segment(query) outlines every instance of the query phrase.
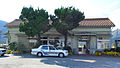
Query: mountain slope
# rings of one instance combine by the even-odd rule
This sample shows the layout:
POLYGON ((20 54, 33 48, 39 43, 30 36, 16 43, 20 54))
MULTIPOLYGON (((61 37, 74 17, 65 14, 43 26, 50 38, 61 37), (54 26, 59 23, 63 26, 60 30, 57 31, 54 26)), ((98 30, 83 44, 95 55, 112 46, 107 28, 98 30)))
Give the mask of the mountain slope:
POLYGON ((0 31, 2 31, 2 33, 0 35, 0 44, 4 41, 5 43, 6 39, 6 38, 3 37, 7 36, 2 34, 5 33, 8 31, 8 28, 3 26, 8 23, 4 21, 1 21, 0 19, 0 31))

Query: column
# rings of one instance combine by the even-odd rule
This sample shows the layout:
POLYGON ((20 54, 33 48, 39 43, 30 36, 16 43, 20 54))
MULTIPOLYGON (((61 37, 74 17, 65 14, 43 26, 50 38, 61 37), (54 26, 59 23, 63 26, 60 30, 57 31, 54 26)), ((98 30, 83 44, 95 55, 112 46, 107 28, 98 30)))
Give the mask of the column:
POLYGON ((89 49, 90 53, 90 54, 94 54, 97 46, 96 36, 91 36, 90 41, 90 51, 89 49))
POLYGON ((73 53, 76 54, 78 54, 78 40, 77 36, 73 36, 72 42, 73 46, 72 44, 73 49, 73 53))

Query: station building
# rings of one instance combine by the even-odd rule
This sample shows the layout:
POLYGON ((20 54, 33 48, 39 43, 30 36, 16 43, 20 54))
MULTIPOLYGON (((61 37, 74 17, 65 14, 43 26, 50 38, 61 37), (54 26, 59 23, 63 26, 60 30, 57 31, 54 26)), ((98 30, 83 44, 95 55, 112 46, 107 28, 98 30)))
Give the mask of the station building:
MULTIPOLYGON (((82 20, 84 21, 79 22, 79 27, 75 28, 69 32, 72 34, 68 36, 68 40, 67 43, 72 49, 75 54, 92 54, 97 50, 100 49, 106 49, 111 48, 110 44, 110 40, 112 36, 111 33, 112 27, 114 27, 115 26, 112 21, 108 18, 90 18, 86 19, 82 20), (90 52, 88 53, 87 53, 84 49, 88 50, 90 52)), ((16 42, 18 45, 21 44, 25 45, 27 51, 28 49, 28 51, 34 46, 35 46, 37 41, 35 37, 30 37, 26 36, 24 32, 20 32, 19 29, 19 24, 22 23, 24 23, 19 19, 15 19, 15 20, 5 25, 5 27, 8 27, 8 40, 11 42, 16 42)), ((41 37, 41 43, 43 44, 47 44, 49 45, 55 42, 56 41, 57 41, 57 45, 62 46, 60 45, 64 46, 64 36, 57 32, 55 28, 51 28, 48 32, 44 33, 41 37)))

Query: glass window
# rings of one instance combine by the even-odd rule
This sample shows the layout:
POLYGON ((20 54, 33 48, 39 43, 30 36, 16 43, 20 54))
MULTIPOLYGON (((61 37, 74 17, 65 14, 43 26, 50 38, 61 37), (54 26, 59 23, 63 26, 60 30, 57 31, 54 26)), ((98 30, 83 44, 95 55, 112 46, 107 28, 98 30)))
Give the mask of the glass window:
POLYGON ((54 40, 49 40, 49 44, 54 45, 54 43, 55 45, 54 40))
POLYGON ((43 43, 43 45, 47 44, 47 40, 44 40, 46 41, 43 41, 42 45, 43 43))
POLYGON ((58 37, 54 37, 54 39, 61 39, 58 37))
POLYGON ((43 39, 48 39, 48 37, 43 37, 43 39))
POLYGON ((100 37, 97 39, 101 40, 104 38, 100 37))
POLYGON ((110 43, 109 42, 105 42, 99 41, 97 44, 97 48, 100 49, 106 49, 110 48, 110 43))
POLYGON ((51 46, 49 46, 50 51, 51 50, 55 50, 55 48, 51 46))
POLYGON ((48 39, 48 37, 41 37, 41 39, 48 39))
POLYGON ((54 39, 54 37, 49 37, 49 39, 54 39))
POLYGON ((40 49, 47 50, 48 50, 48 46, 42 46, 42 48, 40 49))
POLYGON ((43 45, 47 45, 47 40, 41 40, 41 44, 43 45))

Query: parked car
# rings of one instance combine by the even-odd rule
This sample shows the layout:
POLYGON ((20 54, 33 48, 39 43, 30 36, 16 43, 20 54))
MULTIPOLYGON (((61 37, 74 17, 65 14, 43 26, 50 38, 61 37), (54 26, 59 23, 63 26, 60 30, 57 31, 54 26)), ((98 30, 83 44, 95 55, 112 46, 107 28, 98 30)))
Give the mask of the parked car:
POLYGON ((36 48, 32 49, 31 55, 32 53, 32 55, 43 56, 57 56, 61 57, 68 56, 68 51, 66 50, 59 50, 54 47, 54 45, 42 45, 38 48, 36 48))
POLYGON ((6 54, 6 49, 5 49, 1 47, 0 48, 0 56, 4 56, 5 52, 6 54))

